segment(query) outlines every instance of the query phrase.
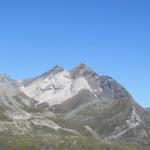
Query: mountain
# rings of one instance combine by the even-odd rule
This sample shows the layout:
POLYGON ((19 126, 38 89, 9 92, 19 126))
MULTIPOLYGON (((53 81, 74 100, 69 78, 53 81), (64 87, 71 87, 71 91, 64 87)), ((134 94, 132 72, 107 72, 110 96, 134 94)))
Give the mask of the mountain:
POLYGON ((147 113, 147 115, 150 119, 150 108, 146 108, 145 110, 147 113))
POLYGON ((36 77, 23 80, 15 80, 11 79, 5 75, 0 75, 0 148, 5 149, 29 149, 52 150, 62 149, 69 150, 78 149, 82 150, 86 149, 95 150, 128 150, 133 149, 148 150, 148 146, 150 145, 150 116, 149 112, 138 104, 136 102, 125 88, 112 78, 108 76, 99 75, 90 68, 84 64, 81 64, 70 71, 65 70, 63 67, 55 66, 51 69, 43 74, 36 77), (16 146, 12 144, 16 142, 16 146))
POLYGON ((150 111, 150 108, 146 108, 147 111, 150 111))

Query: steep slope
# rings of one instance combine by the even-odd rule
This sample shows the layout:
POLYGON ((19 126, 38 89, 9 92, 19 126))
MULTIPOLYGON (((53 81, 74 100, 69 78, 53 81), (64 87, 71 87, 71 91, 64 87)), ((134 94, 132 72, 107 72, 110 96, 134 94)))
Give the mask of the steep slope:
POLYGON ((83 125, 87 125, 94 130, 94 132, 98 133, 100 137, 106 138, 111 140, 114 139, 120 139, 125 140, 128 142, 135 143, 150 144, 149 136, 150 138, 150 132, 149 119, 145 110, 135 102, 129 93, 120 85, 114 80, 110 77, 106 76, 99 76, 95 73, 88 67, 83 64, 81 64, 71 71, 72 78, 76 79, 77 78, 84 77, 88 82, 91 87, 92 91, 84 92, 86 91, 82 90, 74 97, 69 99, 58 105, 52 106, 50 110, 54 111, 53 112, 61 114, 64 113, 63 117, 68 120, 71 120, 75 122, 79 122, 83 124, 83 125))

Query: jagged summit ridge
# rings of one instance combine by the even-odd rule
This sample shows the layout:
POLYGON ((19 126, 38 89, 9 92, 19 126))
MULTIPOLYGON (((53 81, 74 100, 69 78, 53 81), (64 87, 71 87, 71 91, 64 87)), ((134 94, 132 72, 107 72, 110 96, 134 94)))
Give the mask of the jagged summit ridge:
POLYGON ((36 80, 38 78, 42 78, 40 77, 44 78, 49 77, 47 76, 51 77, 56 74, 61 72, 64 71, 64 68, 60 66, 56 65, 44 73, 37 77, 36 76, 36 80))

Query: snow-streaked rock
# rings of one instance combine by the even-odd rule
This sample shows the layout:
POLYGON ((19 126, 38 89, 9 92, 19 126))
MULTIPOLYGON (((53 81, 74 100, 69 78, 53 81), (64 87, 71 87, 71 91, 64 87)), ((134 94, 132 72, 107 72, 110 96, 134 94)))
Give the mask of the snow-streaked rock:
POLYGON ((66 71, 62 71, 62 72, 55 74, 52 78, 51 75, 50 75, 43 79, 43 77, 39 78, 27 86, 23 88, 21 88, 22 92, 23 92, 28 96, 34 99, 40 103, 46 102, 50 104, 51 106, 54 105, 59 104, 72 97, 76 95, 80 90, 85 89, 92 91, 92 89, 85 78, 81 77, 74 79, 71 78, 70 72, 66 71))

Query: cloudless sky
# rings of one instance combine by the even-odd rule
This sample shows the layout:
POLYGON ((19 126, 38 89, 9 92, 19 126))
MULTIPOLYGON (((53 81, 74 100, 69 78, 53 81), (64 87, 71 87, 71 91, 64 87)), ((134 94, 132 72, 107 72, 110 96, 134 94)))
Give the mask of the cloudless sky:
POLYGON ((0 72, 5 73, 15 79, 25 78, 35 76, 42 73, 57 64, 63 66, 67 69, 70 69, 83 62, 89 66, 98 73, 111 76, 125 87, 140 104, 145 107, 150 106, 150 0, 1 0, 0 3, 0 72))

